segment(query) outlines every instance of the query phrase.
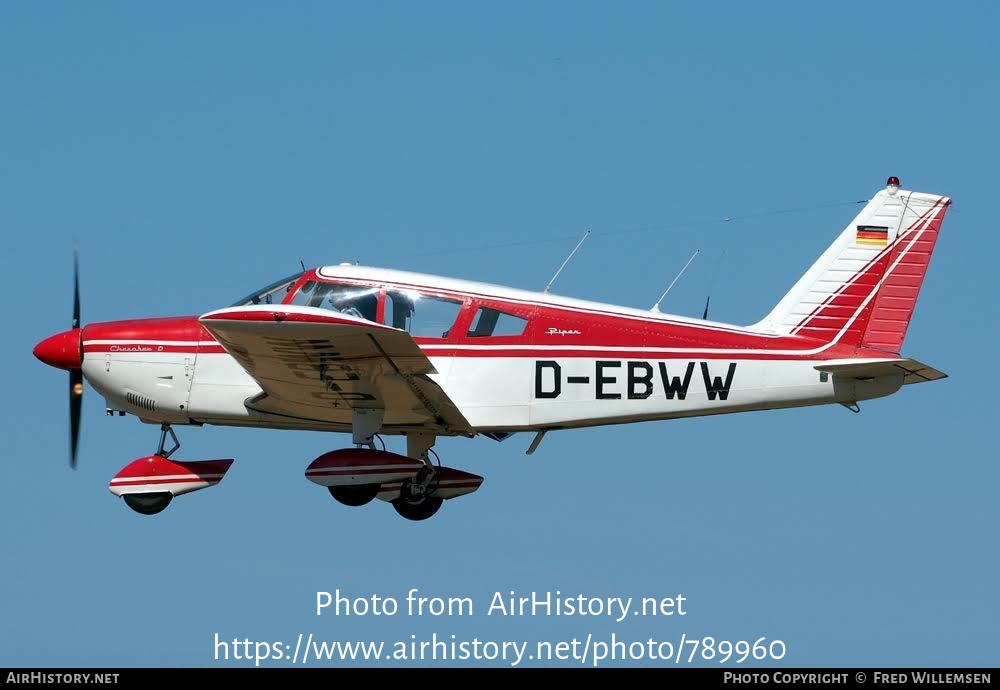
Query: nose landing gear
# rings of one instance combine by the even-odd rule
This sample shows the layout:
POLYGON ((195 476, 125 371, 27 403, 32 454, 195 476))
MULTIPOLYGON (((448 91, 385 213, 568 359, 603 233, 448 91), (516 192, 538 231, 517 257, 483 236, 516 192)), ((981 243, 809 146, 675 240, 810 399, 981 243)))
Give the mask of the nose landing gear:
POLYGON ((168 424, 163 424, 157 452, 153 455, 136 459, 117 473, 109 484, 109 490, 114 494, 121 497, 132 510, 143 515, 153 515, 163 511, 172 501, 173 497, 212 486, 220 482, 232 464, 232 459, 196 461, 176 461, 168 459, 180 446, 175 434, 168 424), (173 446, 166 449, 166 438, 169 433, 173 446))

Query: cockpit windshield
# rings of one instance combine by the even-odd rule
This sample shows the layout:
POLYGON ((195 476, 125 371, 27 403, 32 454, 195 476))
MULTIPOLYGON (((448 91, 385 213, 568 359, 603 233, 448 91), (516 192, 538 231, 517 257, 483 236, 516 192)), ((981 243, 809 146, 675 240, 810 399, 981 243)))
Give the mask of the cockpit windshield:
POLYGON ((232 306, 242 306, 262 304, 280 304, 287 293, 295 283, 301 276, 302 271, 293 275, 271 284, 264 288, 255 292, 236 302, 232 306))

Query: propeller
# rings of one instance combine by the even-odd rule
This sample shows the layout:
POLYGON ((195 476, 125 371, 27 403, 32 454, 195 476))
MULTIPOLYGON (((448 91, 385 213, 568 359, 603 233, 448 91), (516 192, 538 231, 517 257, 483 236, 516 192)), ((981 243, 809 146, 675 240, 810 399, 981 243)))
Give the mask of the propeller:
MULTIPOLYGON (((83 389, 83 377, 82 368, 76 368, 69 371, 70 381, 69 391, 70 401, 70 468, 75 470, 79 437, 83 389)), ((78 329, 81 323, 78 260, 78 252, 74 248, 74 294, 72 324, 71 329, 78 329)))

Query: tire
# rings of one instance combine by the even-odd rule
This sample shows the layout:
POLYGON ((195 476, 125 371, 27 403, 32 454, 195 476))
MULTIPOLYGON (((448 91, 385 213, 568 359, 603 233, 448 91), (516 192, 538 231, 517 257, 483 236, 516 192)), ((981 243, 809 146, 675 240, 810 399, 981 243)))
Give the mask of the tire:
POLYGON ((154 515, 164 510, 170 503, 173 497, 172 493, 166 492, 125 494, 122 497, 127 505, 136 512, 145 515, 154 515))
POLYGON ((440 508, 443 503, 443 498, 436 496, 423 497, 417 503, 400 497, 391 503, 399 515, 409 520, 418 521, 425 520, 433 516, 440 508))
POLYGON ((352 485, 330 486, 328 490, 332 497, 338 502, 344 505, 352 507, 357 507, 365 505, 372 501, 377 495, 380 489, 381 484, 365 484, 361 485, 352 485))

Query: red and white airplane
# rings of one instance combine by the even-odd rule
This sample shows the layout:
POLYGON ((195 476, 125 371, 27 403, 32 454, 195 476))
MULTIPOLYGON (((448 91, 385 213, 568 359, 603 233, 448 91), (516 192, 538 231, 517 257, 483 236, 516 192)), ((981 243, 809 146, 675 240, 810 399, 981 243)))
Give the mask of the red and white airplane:
POLYGON ((531 454, 547 431, 748 411, 837 403, 856 409, 857 402, 893 394, 904 385, 943 378, 945 374, 899 354, 950 198, 905 190, 893 176, 762 321, 745 327, 456 279, 349 264, 309 269, 274 283, 225 308, 194 316, 79 324, 79 291, 76 287, 73 328, 39 342, 33 353, 44 363, 70 371, 71 465, 75 467, 83 378, 106 399, 108 414, 130 414, 161 428, 158 452, 129 463, 110 481, 110 490, 143 515, 158 513, 176 496, 219 483, 233 460, 180 461, 170 457, 179 448, 173 425, 220 425, 333 431, 353 434, 353 445, 321 455, 308 466, 305 475, 345 505, 361 506, 377 498, 391 503, 401 516, 418 521, 434 515, 445 500, 472 493, 484 478, 440 465, 432 448, 438 436, 485 436, 500 439, 517 432, 535 432, 531 454), (386 451, 382 436, 405 435, 406 455, 386 451))

